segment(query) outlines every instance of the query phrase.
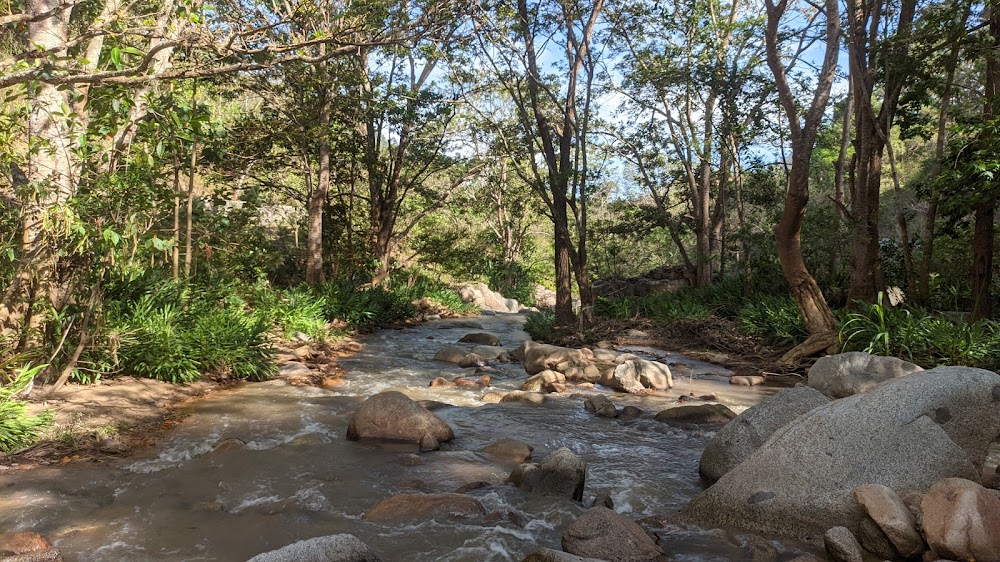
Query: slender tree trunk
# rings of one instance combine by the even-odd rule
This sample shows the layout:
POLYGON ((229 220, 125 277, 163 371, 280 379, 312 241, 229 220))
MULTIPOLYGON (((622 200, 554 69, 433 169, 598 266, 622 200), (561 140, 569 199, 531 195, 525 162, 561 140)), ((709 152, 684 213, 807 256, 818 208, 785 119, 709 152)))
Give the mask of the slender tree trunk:
MULTIPOLYGON (((837 225, 838 242, 843 229, 843 225, 849 223, 849 217, 846 211, 846 202, 845 195, 849 190, 847 183, 847 171, 850 165, 850 160, 848 156, 851 138, 851 122, 854 111, 853 81, 848 76, 848 89, 842 122, 842 128, 839 152, 835 167, 834 195, 837 214, 840 220, 837 225)), ((842 244, 836 242, 833 253, 831 269, 834 274, 838 274, 842 271, 844 258, 842 244)))
POLYGON ((889 159, 897 210, 897 223, 899 230, 901 246, 904 260, 905 278, 907 286, 907 295, 912 299, 917 293, 916 272, 913 261, 908 222, 903 208, 902 193, 894 150, 890 138, 885 145, 889 159))
POLYGON ((178 155, 175 150, 174 155, 174 173, 173 188, 174 194, 173 227, 172 234, 173 240, 172 251, 172 277, 174 281, 179 281, 180 263, 180 220, 181 198, 180 175, 180 163, 178 155))
POLYGON ((330 185, 330 102, 325 88, 321 96, 319 144, 319 174, 317 184, 310 194, 308 205, 308 217, 309 225, 307 243, 307 257, 305 282, 310 285, 317 285, 325 282, 325 275, 323 255, 323 217, 330 185))
POLYGON ((774 230, 779 262, 810 338, 782 357, 782 362, 794 363, 803 357, 825 350, 836 343, 836 321, 818 285, 806 267, 801 250, 801 228, 805 216, 809 195, 809 172, 811 156, 834 81, 837 62, 840 32, 838 8, 838 0, 826 0, 826 43, 825 56, 813 98, 805 115, 800 118, 798 107, 779 54, 778 38, 780 22, 787 7, 787 0, 782 0, 776 5, 770 0, 766 0, 767 24, 765 36, 768 66, 774 75, 780 101, 789 123, 792 142, 792 160, 782 215, 774 230))
MULTIPOLYGON (((981 194, 975 208, 975 223, 973 239, 972 290, 973 307, 971 316, 973 321, 992 317, 993 311, 992 285, 995 232, 995 220, 996 202, 995 197, 989 194, 981 194)), ((986 67, 984 121, 989 122, 995 120, 997 115, 996 106, 1000 100, 1000 61, 995 57, 1000 46, 1000 0, 991 0, 988 5, 989 15, 989 27, 992 39, 992 49, 986 49, 986 67)))

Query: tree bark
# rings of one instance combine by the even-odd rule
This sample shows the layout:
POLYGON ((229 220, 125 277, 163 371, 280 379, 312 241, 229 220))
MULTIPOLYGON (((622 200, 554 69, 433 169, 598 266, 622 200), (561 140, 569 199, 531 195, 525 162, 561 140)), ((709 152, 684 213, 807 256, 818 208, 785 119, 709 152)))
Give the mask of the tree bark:
POLYGON ((325 86, 321 94, 321 103, 319 119, 319 134, 318 145, 319 172, 317 184, 310 194, 308 205, 308 220, 309 224, 307 240, 307 257, 305 282, 310 285, 319 285, 326 281, 323 256, 323 218, 330 185, 330 159, 331 155, 330 136, 330 102, 325 86))
MULTIPOLYGON (((990 318, 993 312, 992 290, 996 200, 992 194, 984 193, 979 195, 978 201, 975 207, 975 223, 973 239, 972 290, 973 305, 971 316, 972 321, 990 318)), ((984 122, 991 122, 997 118, 996 104, 1000 101, 1000 61, 996 57, 1000 42, 1000 0, 991 0, 988 5, 989 15, 989 27, 992 40, 992 49, 986 49, 986 67, 984 115, 984 122)))

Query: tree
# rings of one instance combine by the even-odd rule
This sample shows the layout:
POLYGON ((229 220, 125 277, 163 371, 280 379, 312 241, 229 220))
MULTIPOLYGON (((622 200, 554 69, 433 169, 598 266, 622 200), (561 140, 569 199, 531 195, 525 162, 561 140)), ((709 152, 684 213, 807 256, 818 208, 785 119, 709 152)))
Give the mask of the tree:
POLYGON ((766 0, 767 22, 766 34, 767 62, 774 76, 780 102, 785 112, 790 129, 792 160, 784 205, 780 220, 774 228, 774 235, 783 272, 806 328, 810 335, 808 340, 782 358, 782 362, 794 362, 797 358, 810 355, 834 344, 836 340, 836 322, 817 283, 808 270, 802 257, 801 232, 809 196, 809 176, 812 153, 835 78, 839 48, 840 28, 837 0, 826 0, 824 7, 825 29, 825 52, 812 99, 805 114, 800 116, 797 100, 787 79, 788 70, 782 62, 779 43, 779 27, 788 7, 788 0, 766 0))

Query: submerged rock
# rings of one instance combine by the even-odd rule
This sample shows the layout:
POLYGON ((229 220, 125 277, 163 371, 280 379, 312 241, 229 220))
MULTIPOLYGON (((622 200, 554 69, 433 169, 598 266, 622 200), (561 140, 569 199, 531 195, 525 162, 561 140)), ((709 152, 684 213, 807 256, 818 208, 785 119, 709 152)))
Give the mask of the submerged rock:
POLYGON ((736 413, 724 405, 718 404, 693 405, 679 406, 663 410, 656 414, 655 419, 666 424, 684 429, 689 429, 707 426, 721 427, 736 417, 736 413))
POLYGON ((252 558, 247 562, 383 562, 383 558, 372 548, 353 535, 349 534, 334 535, 314 538, 296 542, 276 550, 263 553, 252 558))
POLYGON ((700 460, 699 473, 710 483, 716 481, 746 459, 774 433, 810 410, 830 402, 828 398, 812 387, 802 386, 783 391, 767 398, 742 413, 722 428, 707 444, 700 460))
POLYGON ((415 493, 413 494, 400 494, 381 501, 370 508, 362 518, 366 521, 385 523, 396 523, 410 521, 423 521, 436 518, 455 519, 466 519, 484 517, 487 512, 481 503, 476 499, 466 495, 454 493, 415 493))
POLYGON ((819 358, 808 372, 808 385, 833 398, 841 398, 868 391, 881 382, 923 371, 921 367, 894 357, 875 356, 862 352, 849 352, 819 358))
POLYGON ((608 562, 592 558, 586 558, 560 551, 544 548, 531 553, 521 562, 608 562))
POLYGON ((563 550, 571 554, 611 561, 652 561, 664 559, 663 552, 652 538, 634 521, 605 507, 598 506, 588 510, 569 526, 562 539, 563 550))
POLYGON ((882 484, 904 497, 911 492, 923 493, 940 479, 950 477, 978 479, 990 445, 1000 434, 1000 375, 985 370, 957 367, 940 367, 933 370, 890 380, 865 393, 840 399, 814 409, 774 433, 760 448, 692 501, 679 514, 680 520, 705 526, 729 525, 753 531, 818 541, 829 528, 841 526, 858 533, 864 513, 853 497, 854 489, 864 484, 882 484))
POLYGON ((456 364, 460 363, 469 353, 467 350, 459 347, 445 347, 438 350, 434 356, 433 360, 456 364))
POLYGON ((497 459, 513 461, 520 463, 524 463, 530 460, 532 455, 533 447, 528 444, 518 440, 510 438, 501 438, 491 443, 485 447, 484 452, 489 455, 497 459))
POLYGON ((464 336, 458 340, 461 343, 471 343, 489 346, 493 346, 498 347, 502 345, 498 337, 492 334, 480 332, 475 333, 471 333, 464 336))
POLYGON ((347 432, 348 440, 379 439, 419 443, 422 448, 438 443, 449 441, 455 437, 452 428, 440 418, 425 408, 414 402, 404 394, 392 390, 375 395, 367 399, 352 415, 347 432))

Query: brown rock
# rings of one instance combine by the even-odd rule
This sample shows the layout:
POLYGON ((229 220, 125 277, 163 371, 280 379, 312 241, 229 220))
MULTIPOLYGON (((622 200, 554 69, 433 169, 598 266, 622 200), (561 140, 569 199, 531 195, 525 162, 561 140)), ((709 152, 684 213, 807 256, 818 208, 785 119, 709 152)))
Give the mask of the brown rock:
POLYGON ((601 393, 587 398, 584 403, 585 409, 600 417, 614 418, 618 416, 619 412, 611 400, 601 393))
POLYGON ((489 375, 481 375, 483 376, 467 377, 458 377, 452 381, 455 385, 461 388, 480 389, 490 386, 491 378, 489 375))
POLYGON ((493 346, 497 347, 501 346, 500 340, 495 335, 487 333, 471 333, 462 337, 459 341, 461 343, 471 343, 489 346, 493 346))
POLYGON ((428 386, 433 387, 450 386, 452 383, 443 377, 437 377, 431 381, 428 386))
POLYGON ((864 511, 882 531, 898 552, 906 558, 920 554, 926 549, 922 538, 916 528, 916 519, 897 494, 887 486, 876 484, 865 484, 853 490, 855 499, 864 511))
POLYGON ((422 448, 432 442, 447 442, 454 438, 453 429, 439 417, 401 393, 393 390, 375 395, 367 399, 352 415, 347 434, 348 440, 373 439, 380 439, 420 443, 422 448))
POLYGON ((364 514, 363 519, 367 521, 386 523, 396 523, 410 521, 424 521, 437 518, 448 519, 473 519, 485 516, 487 512, 480 502, 473 498, 465 495, 450 493, 418 494, 400 494, 381 501, 374 505, 364 514))
POLYGON ((37 532, 24 531, 26 532, 17 532, 0 535, 0 553, 22 554, 40 552, 50 549, 54 546, 44 537, 37 532))
POLYGON ((462 358, 458 363, 459 367, 463 368, 482 367, 487 365, 487 361, 480 356, 474 353, 469 353, 462 358))
POLYGON ((491 403, 500 403, 505 395, 507 394, 506 392, 496 391, 490 391, 492 392, 487 392, 480 397, 480 402, 491 403))
POLYGON ((975 482, 957 478, 946 478, 935 483, 924 497, 921 504, 923 530, 928 543, 932 549, 944 557, 959 560, 995 561, 1000 559, 1000 499, 975 482))
POLYGON ((502 403, 515 403, 519 402, 533 404, 542 404, 546 399, 544 394, 537 392, 528 392, 515 390, 503 395, 499 402, 502 403))
POLYGON ((633 406, 624 406, 619 413, 618 419, 622 421, 630 421, 638 418, 642 416, 643 412, 640 408, 633 406))
POLYGON ((612 561, 651 561, 663 559, 663 552, 642 528, 632 520, 609 509, 598 506, 589 509, 570 525, 562 539, 563 550, 574 555, 612 561))

